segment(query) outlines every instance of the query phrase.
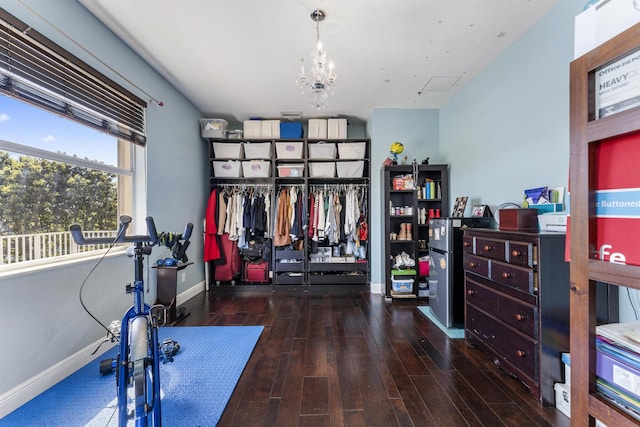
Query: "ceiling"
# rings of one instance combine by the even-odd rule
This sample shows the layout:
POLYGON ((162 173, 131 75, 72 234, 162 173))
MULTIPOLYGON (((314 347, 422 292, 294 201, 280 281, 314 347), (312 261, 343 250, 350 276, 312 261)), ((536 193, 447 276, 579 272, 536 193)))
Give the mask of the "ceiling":
POLYGON ((560 0, 314 0, 190 0, 183 2, 171 0, 78 0, 179 90, 207 117, 224 118, 233 123, 253 117, 278 118, 284 113, 302 113, 303 117, 346 117, 355 122, 365 122, 374 108, 439 108, 503 52, 560 0), (310 18, 311 11, 322 8, 328 17, 320 24, 320 37, 337 76, 336 89, 325 108, 318 110, 308 105, 295 83, 302 58, 307 62, 316 40, 316 24, 310 18))

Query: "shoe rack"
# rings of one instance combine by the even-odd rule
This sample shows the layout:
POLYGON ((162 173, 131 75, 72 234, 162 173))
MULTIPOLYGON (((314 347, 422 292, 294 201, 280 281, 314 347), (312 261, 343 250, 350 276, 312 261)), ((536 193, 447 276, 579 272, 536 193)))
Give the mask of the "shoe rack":
POLYGON ((428 223, 430 218, 448 215, 449 206, 448 187, 448 165, 388 165, 381 168, 381 178, 384 246, 383 251, 382 276, 385 282, 385 293, 388 298, 428 298, 428 276, 420 274, 419 258, 428 256, 428 223), (415 274, 406 274, 407 270, 415 270, 415 274), (406 286, 399 287, 400 280, 403 285, 410 285, 408 290, 406 286), (403 270, 401 276, 397 276, 398 270, 403 270))

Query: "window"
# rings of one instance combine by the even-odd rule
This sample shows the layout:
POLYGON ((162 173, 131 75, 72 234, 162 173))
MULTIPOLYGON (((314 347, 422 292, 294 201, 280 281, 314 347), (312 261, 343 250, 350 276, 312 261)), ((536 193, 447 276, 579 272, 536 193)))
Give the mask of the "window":
POLYGON ((78 223, 91 233, 115 236, 118 215, 134 213, 134 188, 145 188, 135 180, 145 173, 140 167, 143 147, 146 142, 144 131, 145 103, 44 37, 0 8, 0 269, 39 262, 50 262, 52 257, 58 257, 93 248, 78 248, 72 242, 68 230, 69 224, 78 223))

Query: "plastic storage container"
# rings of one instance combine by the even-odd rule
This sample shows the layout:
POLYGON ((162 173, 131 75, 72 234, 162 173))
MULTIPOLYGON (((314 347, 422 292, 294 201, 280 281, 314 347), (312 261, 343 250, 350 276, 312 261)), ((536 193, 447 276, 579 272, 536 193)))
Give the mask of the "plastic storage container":
POLYGON ((351 161, 347 162, 337 162, 336 166, 337 170, 337 176, 340 178, 349 178, 362 177, 364 170, 364 161, 351 161))
POLYGON ((299 141, 295 142, 276 142, 276 155, 278 159, 302 159, 303 142, 299 141))
POLYGON ((227 130, 228 124, 227 120, 220 119, 216 119, 204 118, 200 120, 201 134, 203 138, 225 138, 227 130))
POLYGON ((214 177, 241 177, 241 162, 229 160, 230 161, 213 161, 214 177))
POLYGON ((335 162, 309 162, 309 176, 315 178, 331 178, 335 177, 335 171, 336 167, 335 162))
POLYGON ((271 142, 244 142, 244 154, 246 159, 271 159, 271 142))
POLYGON ((215 158, 228 159, 243 159, 243 148, 242 143, 213 142, 212 144, 215 158))
POLYGON ((365 158, 366 150, 366 142, 345 142, 341 143, 338 143, 338 151, 340 159, 361 159, 365 158))
POLYGON ((308 155, 309 159, 335 159, 337 152, 336 143, 325 143, 312 143, 308 144, 308 155))
POLYGON ((252 160, 250 161, 242 161, 242 172, 244 177, 270 177, 270 162, 262 160, 252 160))
POLYGON ((301 122, 280 122, 280 139, 293 139, 302 138, 304 134, 303 126, 301 122))
POLYGON ((304 174, 304 164, 283 164, 278 166, 277 165, 278 173, 278 177, 302 177, 304 174))
POLYGON ((413 279, 409 280, 405 279, 399 280, 401 279, 392 279, 392 291, 395 292, 408 293, 413 292, 413 285, 414 281, 413 279))

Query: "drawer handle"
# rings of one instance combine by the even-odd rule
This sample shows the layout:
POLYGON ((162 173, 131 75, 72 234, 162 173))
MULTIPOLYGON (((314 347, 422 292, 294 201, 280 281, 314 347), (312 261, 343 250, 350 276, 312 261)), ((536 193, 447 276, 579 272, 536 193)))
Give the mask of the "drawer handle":
POLYGON ((519 357, 524 357, 526 354, 526 352, 522 350, 516 350, 516 355, 519 357))
POLYGON ((473 290, 467 290, 467 295, 474 295, 477 293, 473 290))
POLYGON ((468 247, 470 246, 470 243, 465 241, 464 243, 463 241, 463 246, 468 247))
POLYGON ((483 250, 488 252, 489 251, 493 250, 492 249, 492 246, 488 245, 484 245, 486 246, 483 246, 483 250))
POLYGON ((525 320, 525 315, 519 313, 515 315, 515 319, 518 321, 522 321, 525 320))
POLYGON ((513 250, 512 252, 512 256, 515 257, 520 257, 522 254, 522 252, 518 250, 513 250))
POLYGON ((502 275, 503 278, 506 279, 507 279, 511 278, 511 274, 507 272, 503 272, 502 275))
POLYGON ((478 264, 474 262, 469 262, 469 266, 470 268, 474 268, 478 266, 478 264))

